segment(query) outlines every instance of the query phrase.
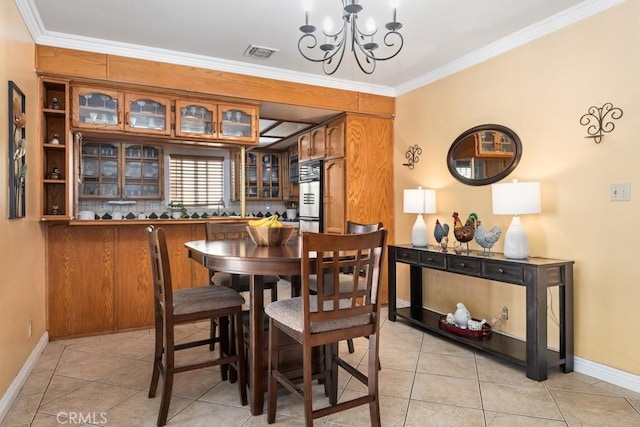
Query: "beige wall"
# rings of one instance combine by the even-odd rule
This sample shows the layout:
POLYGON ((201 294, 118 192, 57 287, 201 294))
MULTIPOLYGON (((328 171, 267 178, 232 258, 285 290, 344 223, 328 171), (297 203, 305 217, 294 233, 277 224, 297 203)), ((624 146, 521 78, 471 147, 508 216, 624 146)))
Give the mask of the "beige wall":
MULTIPOLYGON (((479 124, 498 123, 514 129, 523 142, 523 155, 519 166, 507 179, 540 180, 542 192, 542 214, 521 217, 528 232, 531 255, 575 260, 575 353, 578 357, 635 374, 640 375, 640 343, 634 330, 640 297, 640 271, 638 267, 638 229, 635 222, 640 216, 640 169, 637 164, 640 153, 640 86, 638 78, 640 74, 640 0, 630 0, 611 9, 488 61, 398 97, 395 127, 395 163, 402 164, 407 147, 417 143, 424 151, 415 169, 395 168, 396 242, 408 242, 414 217, 402 212, 402 189, 420 186, 437 189, 438 214, 425 216, 430 231, 437 219, 452 224, 451 215, 455 209, 464 217, 475 211, 486 226, 500 225, 506 231, 511 217, 491 215, 491 186, 472 187, 464 185, 453 179, 446 166, 446 154, 453 140, 465 130, 479 124), (585 138, 586 130, 578 121, 591 105, 599 106, 610 101, 625 112, 615 123, 616 129, 599 144, 585 138), (631 202, 609 202, 609 184, 631 182, 631 202)), ((522 337, 525 333, 524 289, 465 278, 465 284, 456 283, 461 278, 445 273, 429 273, 428 305, 444 312, 453 311, 458 300, 465 301, 474 317, 490 318, 498 315, 503 304, 510 308, 510 318, 504 331, 522 337)), ((558 296, 554 291, 552 303, 557 316, 558 296)), ((408 301, 406 284, 398 295, 408 301)), ((502 251, 503 236, 493 249, 502 251)), ((400 273, 409 276, 406 268, 400 273)), ((473 248, 481 249, 474 241, 473 248)))
POLYGON ((45 281, 44 236, 39 220, 39 205, 40 155, 37 138, 38 104, 37 82, 34 70, 34 43, 13 1, 2 1, 0 7, 0 203, 0 300, 0 396, 4 395, 45 331, 45 281), (7 115, 7 82, 12 79, 26 95, 27 119, 27 218, 8 220, 7 165, 8 154, 7 139, 8 132, 7 115), (29 340, 28 333, 29 320, 33 322, 33 338, 29 340))

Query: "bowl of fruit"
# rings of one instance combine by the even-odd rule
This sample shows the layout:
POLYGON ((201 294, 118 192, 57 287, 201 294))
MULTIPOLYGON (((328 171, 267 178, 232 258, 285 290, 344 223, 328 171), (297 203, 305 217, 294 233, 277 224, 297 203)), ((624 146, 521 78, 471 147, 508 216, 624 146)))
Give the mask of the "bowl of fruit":
POLYGON ((250 237, 255 244, 259 246, 280 246, 285 244, 293 234, 294 227, 290 226, 284 226, 278 219, 278 215, 273 215, 260 219, 247 221, 247 230, 250 237))

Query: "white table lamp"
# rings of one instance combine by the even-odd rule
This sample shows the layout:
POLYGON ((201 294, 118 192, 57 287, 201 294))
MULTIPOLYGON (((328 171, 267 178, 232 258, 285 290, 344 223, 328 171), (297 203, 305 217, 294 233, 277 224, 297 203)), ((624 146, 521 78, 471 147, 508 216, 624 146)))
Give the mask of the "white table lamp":
POLYGON ((412 213, 417 214, 417 218, 413 227, 411 242, 413 246, 420 247, 424 247, 428 246, 428 233, 426 225, 422 216, 423 213, 436 213, 436 199, 435 190, 431 189, 423 189, 420 187, 417 189, 404 189, 404 196, 403 209, 404 213, 412 213))
POLYGON ((528 243, 526 233, 522 225, 519 215, 537 213, 541 213, 540 188, 540 182, 519 182, 515 180, 511 183, 501 183, 492 185, 492 205, 493 214, 499 215, 504 214, 514 215, 511 223, 506 233, 504 243, 504 254, 507 258, 516 259, 526 259, 529 255, 528 243))

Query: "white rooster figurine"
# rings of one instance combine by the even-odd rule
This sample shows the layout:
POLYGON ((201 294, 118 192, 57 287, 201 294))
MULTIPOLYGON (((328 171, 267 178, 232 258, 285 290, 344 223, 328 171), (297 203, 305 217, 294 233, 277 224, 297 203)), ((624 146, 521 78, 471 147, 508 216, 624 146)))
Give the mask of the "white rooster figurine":
POLYGON ((492 247, 498 240, 501 235, 501 228, 498 226, 493 226, 490 230, 486 231, 482 225, 480 219, 476 223, 476 229, 474 238, 479 245, 483 248, 483 252, 479 254, 486 256, 492 256, 491 249, 492 247))

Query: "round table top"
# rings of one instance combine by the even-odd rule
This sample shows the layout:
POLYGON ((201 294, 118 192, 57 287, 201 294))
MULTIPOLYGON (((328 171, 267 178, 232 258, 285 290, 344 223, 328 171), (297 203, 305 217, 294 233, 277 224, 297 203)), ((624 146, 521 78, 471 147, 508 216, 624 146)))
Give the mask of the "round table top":
POLYGON ((235 239, 210 241, 202 240, 188 242, 184 245, 193 253, 203 257, 203 263, 206 267, 220 271, 237 274, 272 275, 291 275, 300 274, 302 241, 300 237, 293 237, 283 246, 258 246, 250 239, 235 239))

